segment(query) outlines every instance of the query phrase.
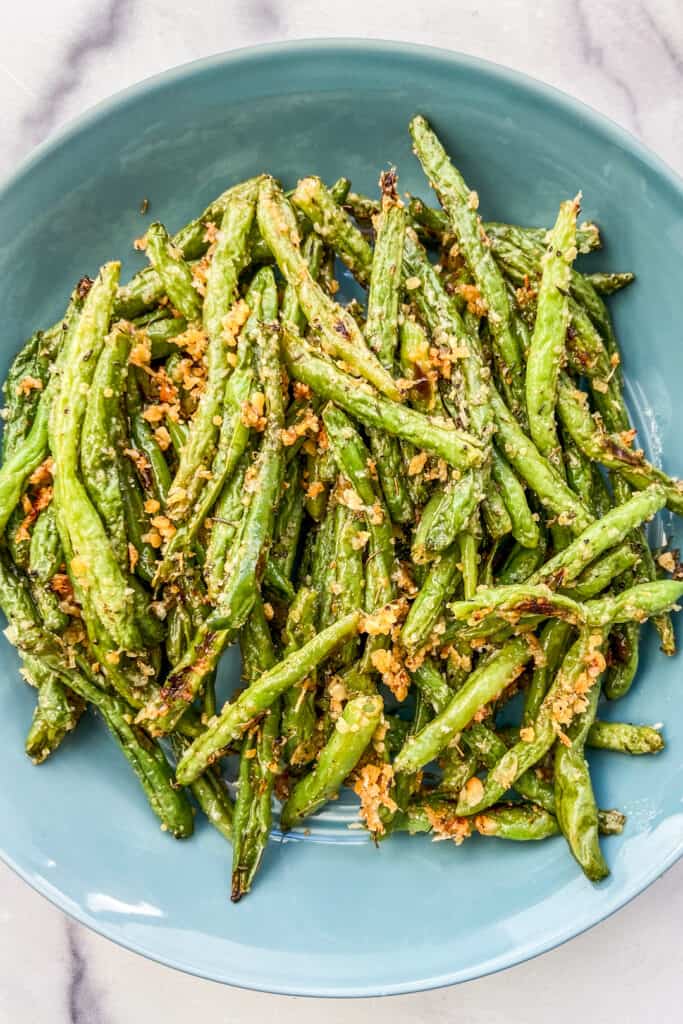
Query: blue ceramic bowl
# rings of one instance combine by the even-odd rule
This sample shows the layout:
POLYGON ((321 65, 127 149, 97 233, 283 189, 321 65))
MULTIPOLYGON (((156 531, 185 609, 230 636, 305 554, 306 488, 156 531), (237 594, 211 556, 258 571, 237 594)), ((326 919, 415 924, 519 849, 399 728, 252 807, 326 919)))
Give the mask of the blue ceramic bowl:
MULTIPOLYGON (((55 321, 75 280, 111 257, 124 258, 124 277, 140 265, 130 242, 144 230, 140 201, 149 196, 152 214, 175 230, 229 184, 266 169, 292 184, 301 173, 351 176, 355 189, 373 191, 381 167, 397 163, 404 190, 429 193, 411 150, 406 124, 416 111, 428 114, 480 199, 486 217, 550 225, 561 200, 584 189, 584 214, 602 224, 608 245, 593 265, 635 270, 639 281, 613 302, 632 406, 644 446, 673 473, 683 475, 677 411, 683 374, 680 330, 683 287, 683 191, 681 182, 625 132, 565 96, 502 68, 442 51, 384 43, 315 41, 248 50, 202 61, 154 78, 101 105, 32 156, 0 194, 0 307, 3 312, 1 372, 31 329, 55 321)), ((271 842, 255 891, 237 907, 228 902, 229 851, 220 837, 203 823, 192 840, 177 843, 159 830, 127 766, 95 719, 83 723, 53 760, 36 769, 21 751, 35 697, 18 678, 16 653, 4 640, 0 649, 0 786, 1 855, 32 885, 73 916, 117 942, 173 966, 219 981, 280 993, 345 996, 406 992, 473 978, 529 958, 577 934, 619 908, 673 863, 682 852, 683 734, 680 660, 663 658, 648 628, 638 680, 626 701, 603 710, 606 717, 666 724, 667 751, 654 759, 591 754, 599 803, 628 813, 626 832, 603 843, 612 875, 598 887, 585 881, 561 839, 527 845, 475 838, 461 846, 399 836, 377 849, 346 827, 354 812, 346 799, 317 821, 306 841, 271 842)), ((225 674, 236 677, 236 659, 229 657, 225 674)))

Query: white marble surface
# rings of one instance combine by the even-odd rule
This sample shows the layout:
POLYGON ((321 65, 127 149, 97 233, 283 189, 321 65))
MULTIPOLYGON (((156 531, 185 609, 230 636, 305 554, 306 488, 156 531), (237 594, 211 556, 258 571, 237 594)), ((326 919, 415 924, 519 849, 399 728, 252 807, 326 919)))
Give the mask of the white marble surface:
MULTIPOLYGON (((0 56, 0 177, 10 172, 31 148, 92 103, 152 73, 213 52, 259 42, 311 36, 358 35, 425 42, 468 52, 518 68, 557 86, 600 109, 637 134, 683 174, 683 10, 680 0, 432 0, 428 3, 295 0, 36 0, 31 4, 4 4, 0 56)), ((683 865, 679 865, 619 914, 571 943, 526 965, 457 988, 385 1000, 321 1002, 248 993, 193 979, 141 959, 84 930, 27 888, 7 869, 0 866, 0 1024, 140 1024, 202 1020, 220 1024, 266 1021, 306 1024, 323 1018, 330 1024, 352 1021, 481 1024, 567 1024, 580 1020, 603 1024, 656 1020, 662 1024, 681 1020, 680 921, 683 916, 683 865)))

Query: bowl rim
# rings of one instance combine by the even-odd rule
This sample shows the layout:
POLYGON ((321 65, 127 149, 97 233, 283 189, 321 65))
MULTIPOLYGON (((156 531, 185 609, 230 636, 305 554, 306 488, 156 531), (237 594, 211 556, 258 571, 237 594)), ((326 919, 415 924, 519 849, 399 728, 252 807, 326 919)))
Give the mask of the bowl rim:
MULTIPOLYGON (((500 82, 521 88, 576 117, 580 117, 610 141, 621 146, 665 182, 683 202, 683 177, 632 132, 585 102, 533 76, 500 63, 455 50, 430 45, 381 38, 339 37, 304 38, 238 47, 182 63, 146 77, 102 99, 65 122, 21 159, 16 168, 0 180, 0 198, 14 187, 40 163, 69 144, 74 137, 96 124, 100 119, 148 93, 202 71, 254 62, 265 62, 289 52, 295 55, 321 53, 394 54, 408 58, 417 56, 448 67, 469 68, 500 82)), ((163 965, 203 979, 252 991, 315 998, 368 998, 383 995, 400 995, 446 987, 497 973, 555 949, 612 916, 647 889, 683 857, 683 837, 667 856, 623 890, 609 910, 598 909, 590 921, 571 924, 514 953, 503 954, 490 963, 384 986, 381 991, 371 985, 337 987, 333 985, 301 987, 233 980, 159 953, 142 942, 129 939, 116 928, 107 926, 42 878, 33 877, 0 843, 0 860, 33 889, 74 920, 121 947, 163 965)))

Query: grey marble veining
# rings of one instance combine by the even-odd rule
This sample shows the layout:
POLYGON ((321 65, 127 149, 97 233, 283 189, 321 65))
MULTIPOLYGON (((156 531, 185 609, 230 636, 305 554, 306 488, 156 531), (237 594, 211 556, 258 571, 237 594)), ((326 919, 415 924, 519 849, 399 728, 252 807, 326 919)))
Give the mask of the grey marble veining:
MULTIPOLYGON (((683 174, 683 8, 680 0, 545 0, 434 0, 430 3, 288 0, 38 0, 32 4, 5 4, 0 49, 0 177, 10 173, 24 155, 73 116, 116 91, 159 70, 221 50, 278 39, 341 35, 392 38, 450 47, 518 68, 578 96, 637 134, 677 170, 683 174)), ((0 866, 0 1024, 142 1024, 199 1020, 235 1024, 257 1021, 340 1024, 354 1019, 393 1024, 544 1024, 548 1021, 634 1024, 652 1019, 664 1024, 679 1020, 683 983, 679 969, 680 921, 683 916, 683 865, 679 865, 618 915, 560 949, 497 976, 452 989, 419 995, 351 1003, 274 997, 228 989, 176 973, 128 953, 74 923, 32 891, 6 868, 0 866)))

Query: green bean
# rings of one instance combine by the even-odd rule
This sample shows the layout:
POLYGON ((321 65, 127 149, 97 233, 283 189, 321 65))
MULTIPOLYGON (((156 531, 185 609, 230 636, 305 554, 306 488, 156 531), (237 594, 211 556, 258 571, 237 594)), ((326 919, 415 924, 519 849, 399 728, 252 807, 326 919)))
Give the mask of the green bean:
POLYGON ((573 533, 578 534, 590 524, 591 518, 589 511, 570 489, 556 470, 541 454, 530 439, 520 428, 495 388, 491 388, 491 401, 494 415, 498 429, 497 440, 502 453, 518 474, 549 510, 566 521, 573 533))
POLYGON ((162 504, 165 504, 171 483, 171 476, 168 464, 148 422, 144 417, 137 376, 129 368, 126 392, 126 405, 130 426, 131 438, 136 449, 142 453, 148 463, 152 496, 162 504))
POLYGON ((58 570, 64 560, 53 504, 51 503, 41 511, 35 523, 31 534, 29 564, 29 574, 38 584, 47 584, 58 570))
MULTIPOLYGON (((272 797, 277 761, 275 746, 280 728, 280 701, 276 700, 258 726, 246 734, 242 744, 239 772, 238 791, 234 819, 231 900, 237 903, 250 889, 261 862, 269 836, 272 822, 272 797)), ((255 660, 247 676, 248 682, 252 682, 275 665, 276 658, 262 604, 257 600, 243 631, 242 648, 255 651, 255 660)))
MULTIPOLYGON (((347 507, 340 505, 334 510, 337 520, 336 540, 334 557, 335 565, 335 582, 331 612, 333 621, 363 606, 365 579, 362 549, 358 542, 362 524, 347 507)), ((359 649, 359 636, 352 636, 339 651, 336 658, 341 668, 351 665, 357 658, 359 649)))
POLYGON ((491 469, 493 478, 500 490, 501 496, 511 523, 511 532, 516 541, 524 547, 534 548, 539 544, 540 534, 537 519, 529 508, 524 489, 514 472, 495 446, 492 451, 492 460, 491 469))
POLYGON ((281 580, 287 585, 290 598, 293 597, 291 579, 304 517, 304 500, 299 478, 299 466, 295 460, 289 466, 286 473, 284 492, 278 507, 273 535, 273 541, 265 571, 264 581, 273 585, 274 579, 273 573, 277 571, 281 580))
MULTIPOLYGON (((404 274, 411 284, 410 294, 437 341, 450 349, 456 362, 463 367, 463 382, 467 400, 466 416, 471 422, 472 431, 479 439, 486 441, 492 429, 489 389, 490 371, 485 364, 476 329, 461 317, 453 300, 446 291, 439 275, 412 231, 408 229, 405 238, 404 261, 404 274)), ((423 344, 417 337, 413 342, 418 361, 423 344)), ((428 351, 422 350, 421 359, 429 362, 428 351)))
POLYGON ((572 631, 571 623, 561 619, 550 619, 542 628, 539 639, 542 655, 542 661, 534 667, 529 685, 525 694, 522 720, 524 725, 529 725, 537 716, 548 689, 557 672, 564 657, 572 631))
POLYGON ((441 770, 441 776, 438 783, 437 792, 444 796, 457 795, 465 784, 476 774, 479 766, 478 759, 473 755, 459 750, 456 745, 447 748, 439 758, 439 766, 441 770))
POLYGON ((591 747, 635 755, 657 753, 664 748, 664 740, 660 731, 656 728, 644 725, 632 725, 627 723, 599 721, 595 719, 589 727, 586 738, 587 745, 591 747))
MULTIPOLYGON (((2 452, 3 460, 10 458, 22 444, 29 433, 43 392, 48 382, 50 363, 43 332, 37 332, 28 341, 13 360, 2 388, 4 398, 2 452)), ((64 327, 61 323, 56 333, 60 343, 65 332, 64 327)))
POLYGON ((318 177, 308 177, 300 180, 291 197, 292 204, 304 213, 323 240, 332 245, 346 265, 362 284, 367 284, 370 276, 368 270, 373 258, 372 250, 363 234, 358 230, 344 210, 336 201, 318 177))
MULTIPOLYGON (((539 270, 545 241, 548 233, 545 227, 528 227, 496 222, 486 222, 482 225, 485 233, 491 241, 497 255, 497 244, 504 242, 528 253, 533 251, 536 255, 536 270, 539 270)), ((417 197, 411 197, 408 208, 410 217, 426 232, 430 238, 444 244, 444 237, 451 233, 449 218, 443 211, 430 207, 417 197)), ((590 222, 585 222, 577 228, 577 246, 579 253, 586 254, 600 248, 602 243, 597 225, 590 222)))
MULTIPOLYGON (((199 806, 212 826, 227 840, 231 841, 233 837, 233 822, 234 812, 233 803, 228 789, 225 782, 217 769, 209 768, 194 781, 189 787, 199 806)), ((170 738, 176 759, 180 758, 189 745, 189 739, 174 732, 170 738)))
POLYGON ((0 534, 4 531, 18 503, 27 480, 44 460, 47 454, 48 416, 53 390, 48 386, 41 394, 30 430, 25 440, 3 464, 0 468, 0 534))
POLYGON ((562 432, 562 447, 564 455, 564 466, 568 483, 573 490, 596 517, 600 518, 603 512, 597 510, 595 483, 593 473, 594 464, 586 456, 583 452, 578 449, 566 432, 562 432))
POLYGON ((541 541, 538 547, 532 549, 524 548, 516 542, 497 576, 496 583, 500 585, 509 585, 521 583, 527 581, 542 562, 546 554, 547 542, 545 531, 541 531, 541 541))
MULTIPOLYGON (((315 752, 314 740, 316 725, 315 696, 315 676, 287 690, 283 696, 283 705, 281 730, 284 743, 283 753, 286 761, 293 767, 301 766, 311 760, 315 752)), ((311 588, 301 586, 289 608, 284 634, 286 642, 285 655, 291 654, 313 638, 316 631, 317 593, 311 588)))
POLYGON ((604 590, 623 573, 637 565, 640 559, 640 553, 627 541, 611 550, 586 568, 567 591, 568 595, 579 601, 584 601, 599 594, 604 590))
MULTIPOLYGON (((594 657, 594 638, 590 630, 584 630, 566 654, 561 668, 547 693, 533 722, 528 726, 530 738, 521 739, 508 750, 489 771, 483 783, 467 786, 461 791, 456 813, 468 816, 480 813, 500 799, 508 789, 514 786, 520 776, 540 760, 550 750, 556 737, 560 722, 567 718, 571 721, 577 701, 576 682, 588 680, 589 688, 596 685, 592 664, 594 657)), ((525 641, 509 641, 518 644, 525 641)))
POLYGON ((331 452, 327 451, 320 451, 317 447, 314 454, 307 453, 304 472, 307 482, 305 497, 305 508, 311 518, 318 523, 326 513, 330 489, 336 478, 337 474, 336 465, 331 452))
POLYGON ((66 735, 76 727, 84 707, 79 700, 71 695, 58 675, 47 668, 40 660, 29 655, 24 655, 22 673, 38 690, 38 698, 31 725, 25 741, 25 751, 35 764, 41 763, 58 748, 66 735))
MULTIPOLYGON (((172 244, 186 261, 192 261, 204 255, 209 248, 210 242, 207 226, 211 224, 220 225, 226 206, 235 196, 251 191, 258 182, 257 178, 247 180, 229 188, 212 202, 201 215, 186 225, 173 236, 172 244)), ((163 285, 159 276, 151 266, 137 273, 128 284, 119 288, 114 310, 116 316, 131 319, 138 316, 161 299, 164 293, 163 285)))
POLYGON ((152 362, 165 358, 177 351, 181 340, 179 336, 186 331, 188 324, 184 317, 171 315, 167 307, 158 307, 154 312, 135 319, 133 323, 136 339, 149 344, 152 362))
POLYGON ((192 641, 193 633, 192 618, 183 600, 177 600, 168 611, 167 621, 166 654, 172 668, 176 667, 187 651, 192 641))
POLYGON ((382 173, 380 184, 384 197, 377 227, 375 248, 372 257, 372 267, 369 284, 366 335, 369 345, 378 355, 383 365, 390 366, 394 360, 398 339, 398 314, 402 258, 406 224, 406 214, 396 194, 396 171, 382 173))
POLYGON ((580 203, 578 198, 572 201, 563 202, 555 225, 548 238, 547 248, 543 261, 534 330, 528 354, 525 384, 530 436, 541 453, 548 458, 557 468, 561 467, 561 449, 555 421, 555 411, 559 371, 564 357, 565 341, 569 319, 568 293, 571 267, 576 254, 576 218, 580 203))
MULTIPOLYGON (((330 354, 344 360, 351 369, 375 385, 379 391, 393 399, 400 397, 396 383, 367 345, 353 317, 328 297, 314 280, 307 264, 299 249, 299 237, 294 215, 282 192, 271 179, 266 179, 260 187, 258 205, 258 221, 261 232, 274 254, 280 270, 288 282, 295 288, 299 304, 309 322, 315 324, 320 333, 323 346, 330 354)), ((292 330, 285 321, 285 329, 292 330)))
POLYGON ((558 834, 559 830, 557 821, 551 814, 534 804, 517 804, 508 806, 494 806, 474 818, 474 827, 480 835, 489 836, 518 841, 541 840, 558 834))
POLYGON ((594 272, 589 274, 585 275, 587 279, 596 291, 602 295, 610 295, 630 285, 635 279, 635 275, 631 272, 613 272, 609 273, 599 272, 594 272))
POLYGON ((167 416, 166 422, 166 426, 169 433, 174 454, 178 459, 187 440, 189 431, 187 423, 180 420, 174 420, 167 416))
POLYGON ((596 627, 600 627, 615 623, 634 621, 641 622, 673 607, 683 594, 683 581, 669 580, 661 580, 635 585, 619 594, 606 596, 584 603, 588 623, 596 627))
MULTIPOLYGON (((425 375, 425 368, 430 359, 429 352, 430 345, 425 329, 418 321, 405 318, 400 326, 400 365, 402 374, 405 379, 414 381, 415 385, 408 393, 408 400, 414 409, 427 415, 434 414, 444 418, 448 415, 436 384, 425 375)), ((434 315, 441 314, 440 307, 430 304, 428 308, 434 310, 434 315)), ((426 294, 425 288, 417 296, 426 294)), ((409 257, 404 252, 404 262, 409 257)))
POLYGON ((231 376, 226 387, 225 404, 217 446, 211 469, 211 479, 206 482, 188 518, 181 522, 165 548, 163 559, 157 568, 156 583, 169 579, 182 563, 193 542, 228 481, 235 472, 249 442, 250 428, 242 421, 242 408, 254 389, 254 375, 251 368, 237 368, 231 376))
POLYGON ((228 630, 213 630, 203 621, 195 630, 190 643, 181 659, 173 667, 160 691, 152 696, 138 713, 136 720, 151 736, 163 736, 176 729, 194 699, 202 693, 204 685, 215 669, 226 646, 233 634, 228 630))
POLYGON ((227 553, 239 537, 244 524, 246 508, 244 500, 245 496, 244 488, 246 476, 251 462, 250 456, 247 452, 240 460, 232 477, 224 486, 215 506, 212 518, 212 525, 203 568, 209 599, 214 603, 223 579, 227 553))
POLYGON ((200 775, 206 766, 219 757, 226 746, 240 736, 251 721, 266 711, 289 687, 301 682, 334 650, 356 631, 360 620, 360 613, 356 612, 345 617, 321 632, 298 651, 286 658, 240 694, 236 700, 225 705, 219 717, 211 722, 205 732, 197 738, 181 760, 177 769, 177 778, 184 785, 200 775))
POLYGON ((566 587, 574 581, 587 566, 607 550, 621 544, 636 527, 664 507, 666 500, 665 490, 656 484, 646 490, 637 493, 625 503, 614 508, 599 520, 592 523, 583 530, 571 544, 535 572, 528 582, 533 584, 545 582, 552 586, 566 587))
MULTIPOLYGON (((282 320, 291 323, 299 332, 303 332, 306 325, 306 316, 299 304, 296 288, 292 284, 287 283, 284 294, 281 314, 282 320)), ((313 233, 304 240, 302 253, 312 279, 317 282, 320 273, 324 253, 324 245, 320 237, 313 233)))
POLYGON ((335 517, 329 509, 317 529, 311 572, 311 584, 317 594, 317 622, 320 629, 329 624, 325 620, 329 612, 330 602, 330 585, 333 579, 333 569, 335 534, 335 517))
POLYGON ((458 481, 451 477, 443 490, 436 491, 423 511, 421 519, 414 533, 411 552, 413 560, 418 563, 427 561, 446 550, 466 526, 480 499, 479 478, 474 472, 469 472, 458 481))
POLYGON ((471 620, 478 621, 494 612, 502 615, 511 613, 515 616, 527 614, 563 618, 572 623, 584 621, 588 612, 580 604, 567 596, 553 593, 545 584, 526 584, 495 587, 489 590, 481 588, 471 598, 452 602, 448 607, 455 621, 471 620))
POLYGON ((120 395, 126 379, 128 359, 131 345, 131 336, 128 330, 115 327, 105 340, 92 379, 81 431, 80 456, 82 475, 90 500, 99 513, 106 528, 112 548, 122 569, 126 570, 128 563, 128 546, 119 463, 121 458, 120 395))
POLYGON ((443 610, 444 604, 453 593, 459 580, 460 549, 457 542, 430 564, 428 573, 411 606, 401 632, 401 641, 408 650, 417 650, 427 642, 431 633, 443 610))
POLYGON ((237 629, 244 623, 253 603, 263 554, 270 546, 274 523, 274 512, 280 493, 284 472, 284 458, 282 442, 284 419, 281 385, 281 371, 276 329, 272 325, 262 332, 260 374, 266 398, 267 423, 258 459, 255 486, 244 521, 244 530, 239 545, 231 554, 224 581, 217 598, 216 608, 208 620, 213 629, 237 629))
POLYGON ((609 871, 600 849, 598 834, 598 812, 590 777, 590 772, 583 751, 587 733, 596 715, 600 687, 594 683, 589 695, 587 706, 571 723, 567 733, 568 745, 561 742, 556 745, 554 765, 554 779, 557 820, 574 856, 588 878, 594 882, 608 876, 609 871))
POLYGON ((121 495, 125 525, 128 541, 126 554, 129 558, 132 554, 131 569, 148 584, 154 580, 158 564, 155 550, 150 541, 150 521, 145 509, 145 500, 138 472, 138 464, 134 465, 129 450, 120 456, 118 470, 121 483, 121 495))
POLYGON ((483 452, 473 437, 455 428, 439 417, 424 415, 381 396, 319 355, 302 339, 294 335, 284 324, 283 333, 283 350, 288 369, 294 378, 304 382, 323 398, 333 401, 348 413, 365 424, 383 429, 446 461, 457 468, 466 469, 483 461, 483 452))
POLYGON ((427 657, 421 664, 411 671, 411 677, 425 699, 432 707, 437 714, 443 710, 453 695, 451 689, 438 668, 434 659, 427 657))
POLYGON ((401 444, 398 438, 389 436, 376 429, 370 429, 368 433, 372 454, 375 461, 384 499, 393 522, 399 524, 406 524, 412 521, 414 514, 413 502, 404 475, 401 444))
POLYGON ((63 370, 58 391, 50 413, 49 436, 56 471, 54 499, 58 507, 69 511, 64 523, 76 556, 69 566, 70 573, 86 585, 95 612, 117 645, 132 650, 140 648, 141 638, 134 617, 132 597, 128 592, 127 581, 116 559, 103 525, 78 476, 80 438, 88 391, 109 322, 119 269, 119 264, 105 264, 85 300, 80 318, 64 351, 63 370))
POLYGON ((364 513, 372 541, 373 558, 379 560, 378 571, 383 575, 382 604, 386 604, 393 599, 395 589, 391 580, 394 569, 394 550, 393 533, 387 509, 383 505, 380 492, 372 477, 370 455, 353 425, 343 411, 329 403, 323 410, 323 419, 332 453, 339 469, 350 482, 364 507, 364 513))
POLYGON ((378 696, 363 695, 349 700, 342 714, 337 721, 333 733, 318 757, 316 768, 307 776, 298 782, 282 808, 280 816, 280 825, 284 832, 294 827, 321 807, 336 795, 344 780, 357 765, 380 721, 382 712, 382 699, 378 696))
POLYGON ((130 723, 130 710, 120 698, 105 693, 76 672, 70 672, 68 678, 69 687, 99 710, 111 734, 138 777, 152 809, 162 822, 162 828, 168 829, 177 838, 190 836, 193 831, 193 815, 191 806, 183 790, 174 787, 172 770, 161 748, 140 730, 130 723))
POLYGON ((487 533, 494 541, 498 541, 512 532, 512 520, 502 496, 501 490, 491 477, 487 482, 481 509, 487 533))
POLYGON ((145 236, 145 251, 162 284, 163 290, 170 300, 174 308, 178 309, 182 315, 191 321, 199 319, 201 312, 200 296, 194 286, 192 272, 179 250, 173 244, 164 226, 157 221, 149 226, 145 236))
POLYGON ((33 583, 31 589, 33 599, 41 619, 46 629, 57 634, 61 634, 69 624, 69 616, 62 610, 59 600, 53 591, 38 583, 33 583))
POLYGON ((619 699, 628 693, 637 673, 639 662, 640 625, 636 622, 631 622, 624 624, 618 625, 611 631, 609 640, 610 656, 610 663, 604 685, 604 692, 608 699, 613 700, 619 699))
POLYGON ((231 197, 224 212, 217 246, 209 268, 203 310, 203 326, 208 338, 206 357, 207 371, 206 386, 190 426, 189 434, 180 455, 178 467, 168 494, 168 511, 171 518, 184 519, 196 501, 205 482, 200 470, 209 468, 208 463, 212 454, 217 433, 216 420, 221 421, 225 388, 229 370, 226 324, 236 293, 238 278, 247 261, 246 239, 255 214, 256 190, 254 186, 249 192, 231 197))
POLYGON ((665 488, 667 508, 678 514, 683 514, 683 492, 678 481, 670 477, 647 461, 642 453, 630 449, 619 436, 605 434, 596 423, 583 399, 582 394, 576 390, 567 377, 561 377, 558 398, 558 409, 565 428, 576 444, 588 457, 617 472, 634 487, 641 490, 656 482, 665 488))
POLYGON ((489 310, 489 325, 492 332, 494 347, 505 389, 515 412, 521 414, 525 406, 521 386, 522 360, 517 341, 510 329, 510 311, 504 281, 490 251, 482 239, 477 211, 478 197, 468 187, 447 156, 446 152, 424 117, 418 116, 411 120, 410 129, 416 154, 430 183, 437 193, 458 239, 469 267, 489 310))
POLYGON ((515 639, 507 642, 489 661, 472 672, 463 686, 453 697, 448 705, 416 735, 410 738, 393 763, 395 771, 416 772, 435 757, 448 745, 452 738, 468 724, 480 708, 499 695, 520 673, 531 656, 530 648, 523 639, 515 639))
POLYGON ((478 590, 479 558, 478 550, 479 542, 478 536, 480 533, 479 518, 476 511, 471 519, 468 530, 459 534, 458 541, 461 560, 461 570, 464 597, 468 598, 474 595, 478 590))

